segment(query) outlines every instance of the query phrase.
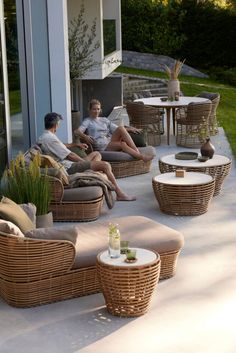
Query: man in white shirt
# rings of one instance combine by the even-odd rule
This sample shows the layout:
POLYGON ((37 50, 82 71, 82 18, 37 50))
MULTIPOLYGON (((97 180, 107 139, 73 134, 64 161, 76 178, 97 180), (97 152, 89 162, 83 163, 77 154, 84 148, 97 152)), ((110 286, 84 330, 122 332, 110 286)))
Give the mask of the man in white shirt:
MULTIPOLYGON (((99 152, 93 152, 84 159, 75 154, 67 147, 71 147, 75 144, 64 144, 60 141, 56 135, 56 132, 60 122, 62 119, 61 115, 53 112, 46 115, 44 119, 45 126, 45 130, 41 136, 39 137, 38 142, 41 148, 43 153, 49 155, 64 166, 68 174, 73 174, 77 172, 82 172, 86 170, 91 169, 94 171, 101 171, 105 173, 114 186, 117 197, 117 201, 132 201, 136 200, 136 196, 130 196, 124 193, 118 185, 114 176, 112 172, 111 167, 109 163, 101 160, 101 156, 99 152)), ((83 144, 79 144, 78 147, 86 148, 87 145, 83 144)))

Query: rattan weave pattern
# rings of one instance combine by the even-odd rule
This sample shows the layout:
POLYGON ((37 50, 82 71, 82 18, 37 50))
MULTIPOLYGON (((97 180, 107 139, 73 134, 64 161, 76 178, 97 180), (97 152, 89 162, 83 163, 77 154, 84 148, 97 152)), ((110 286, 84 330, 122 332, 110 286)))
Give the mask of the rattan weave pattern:
POLYGON ((195 185, 172 185, 161 183, 152 178, 152 184, 155 196, 159 204, 160 210, 166 214, 175 215, 189 216, 194 215, 199 215, 207 212, 209 204, 213 196, 215 188, 215 180, 213 179, 207 183, 195 185))
POLYGON ((60 203, 56 203, 52 202, 50 205, 50 211, 52 211, 54 221, 81 221, 79 222, 88 221, 92 221, 97 219, 100 215, 101 209, 103 202, 103 196, 96 199, 88 201, 75 201, 71 202, 67 201, 61 201, 60 203))
POLYGON ((98 277, 105 300, 108 311, 114 315, 124 317, 136 317, 145 314, 148 310, 153 292, 159 279, 160 267, 160 257, 158 256, 156 260, 146 265, 133 267, 129 266, 124 267, 118 266, 113 266, 105 264, 101 261, 98 254, 97 261, 97 265, 98 277))
POLYGON ((150 171, 152 161, 149 161, 145 162, 141 160, 134 160, 130 161, 124 161, 114 162, 110 162, 112 168, 113 174, 114 174, 116 178, 120 178, 137 175, 147 173, 150 171))
POLYGON ((194 167, 195 168, 189 167, 185 167, 172 165, 159 160, 159 168, 161 173, 175 172, 176 169, 183 169, 189 172, 196 172, 205 173, 215 178, 215 186, 214 195, 212 196, 217 196, 221 192, 222 186, 224 180, 229 174, 231 169, 232 161, 229 161, 228 163, 221 165, 216 166, 194 167))
POLYGON ((96 293, 100 291, 95 266, 86 268, 71 270, 75 255, 75 249, 73 244, 67 241, 47 240, 41 240, 22 238, 0 232, 0 296, 10 305, 18 307, 29 307, 53 302, 90 294, 96 293))

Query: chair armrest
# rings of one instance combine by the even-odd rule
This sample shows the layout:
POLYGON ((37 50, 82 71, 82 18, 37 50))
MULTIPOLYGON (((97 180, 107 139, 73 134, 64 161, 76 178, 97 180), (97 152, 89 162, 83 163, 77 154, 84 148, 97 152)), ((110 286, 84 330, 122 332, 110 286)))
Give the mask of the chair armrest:
POLYGON ((61 180, 55 177, 49 176, 48 176, 50 184, 51 184, 51 190, 52 198, 52 202, 61 202, 63 198, 64 194, 64 186, 61 180))

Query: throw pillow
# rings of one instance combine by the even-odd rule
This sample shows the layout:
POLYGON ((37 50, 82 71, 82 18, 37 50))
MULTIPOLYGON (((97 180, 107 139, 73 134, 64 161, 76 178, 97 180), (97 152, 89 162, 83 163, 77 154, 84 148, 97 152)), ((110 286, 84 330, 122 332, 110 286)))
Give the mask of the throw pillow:
POLYGON ((25 204, 20 204, 20 206, 30 219, 35 226, 36 224, 36 210, 37 212, 36 206, 32 203, 29 203, 25 204))
POLYGON ((139 133, 137 134, 133 132, 129 132, 130 135, 133 141, 137 147, 146 147, 147 145, 145 140, 145 136, 144 132, 139 133))
POLYGON ((54 168, 58 170, 60 170, 62 177, 62 181, 64 185, 68 185, 69 183, 68 178, 68 174, 65 169, 63 165, 54 160, 51 156, 47 155, 41 155, 41 166, 43 167, 54 168))
POLYGON ((25 233, 25 237, 33 238, 38 239, 62 240, 66 240, 71 242, 75 245, 77 240, 78 234, 78 227, 74 226, 66 226, 64 227, 59 227, 41 228, 37 228, 32 230, 25 233))
POLYGON ((24 237, 24 235, 21 231, 16 225, 9 221, 1 220, 0 221, 0 232, 3 232, 8 234, 17 236, 22 237, 24 237))
POLYGON ((3 197, 0 203, 0 218, 11 222, 18 226, 22 232, 23 233, 24 233, 35 228, 35 226, 28 216, 27 215, 18 204, 6 197, 3 197))

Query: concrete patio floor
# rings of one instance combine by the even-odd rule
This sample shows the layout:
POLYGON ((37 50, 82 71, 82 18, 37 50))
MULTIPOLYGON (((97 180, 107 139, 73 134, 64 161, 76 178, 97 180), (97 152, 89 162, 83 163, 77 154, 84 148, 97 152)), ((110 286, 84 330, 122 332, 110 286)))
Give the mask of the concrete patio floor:
MULTIPOLYGON (((176 274, 173 278, 159 282, 154 294, 149 312, 144 316, 137 318, 123 318, 115 317, 107 313, 102 294, 88 296, 28 309, 17 309, 9 306, 0 299, 0 353, 104 353, 126 353, 130 352, 141 353, 236 353, 236 347, 236 255, 236 206, 235 169, 234 160, 230 176, 225 181, 221 194, 213 198, 208 212, 204 215, 192 217, 169 216, 161 213, 153 194, 151 183, 152 176, 159 174, 158 157, 185 149, 176 147, 173 137, 170 146, 166 145, 165 136, 161 145, 156 148, 157 156, 153 162, 151 173, 119 180, 119 184, 131 194, 136 194, 138 198, 136 202, 117 202, 111 211, 104 206, 101 220, 109 220, 113 217, 131 215, 143 215, 181 231, 185 238, 185 245, 180 255, 176 274)), ((221 128, 220 135, 211 139, 218 153, 232 157, 231 150, 221 128)))

